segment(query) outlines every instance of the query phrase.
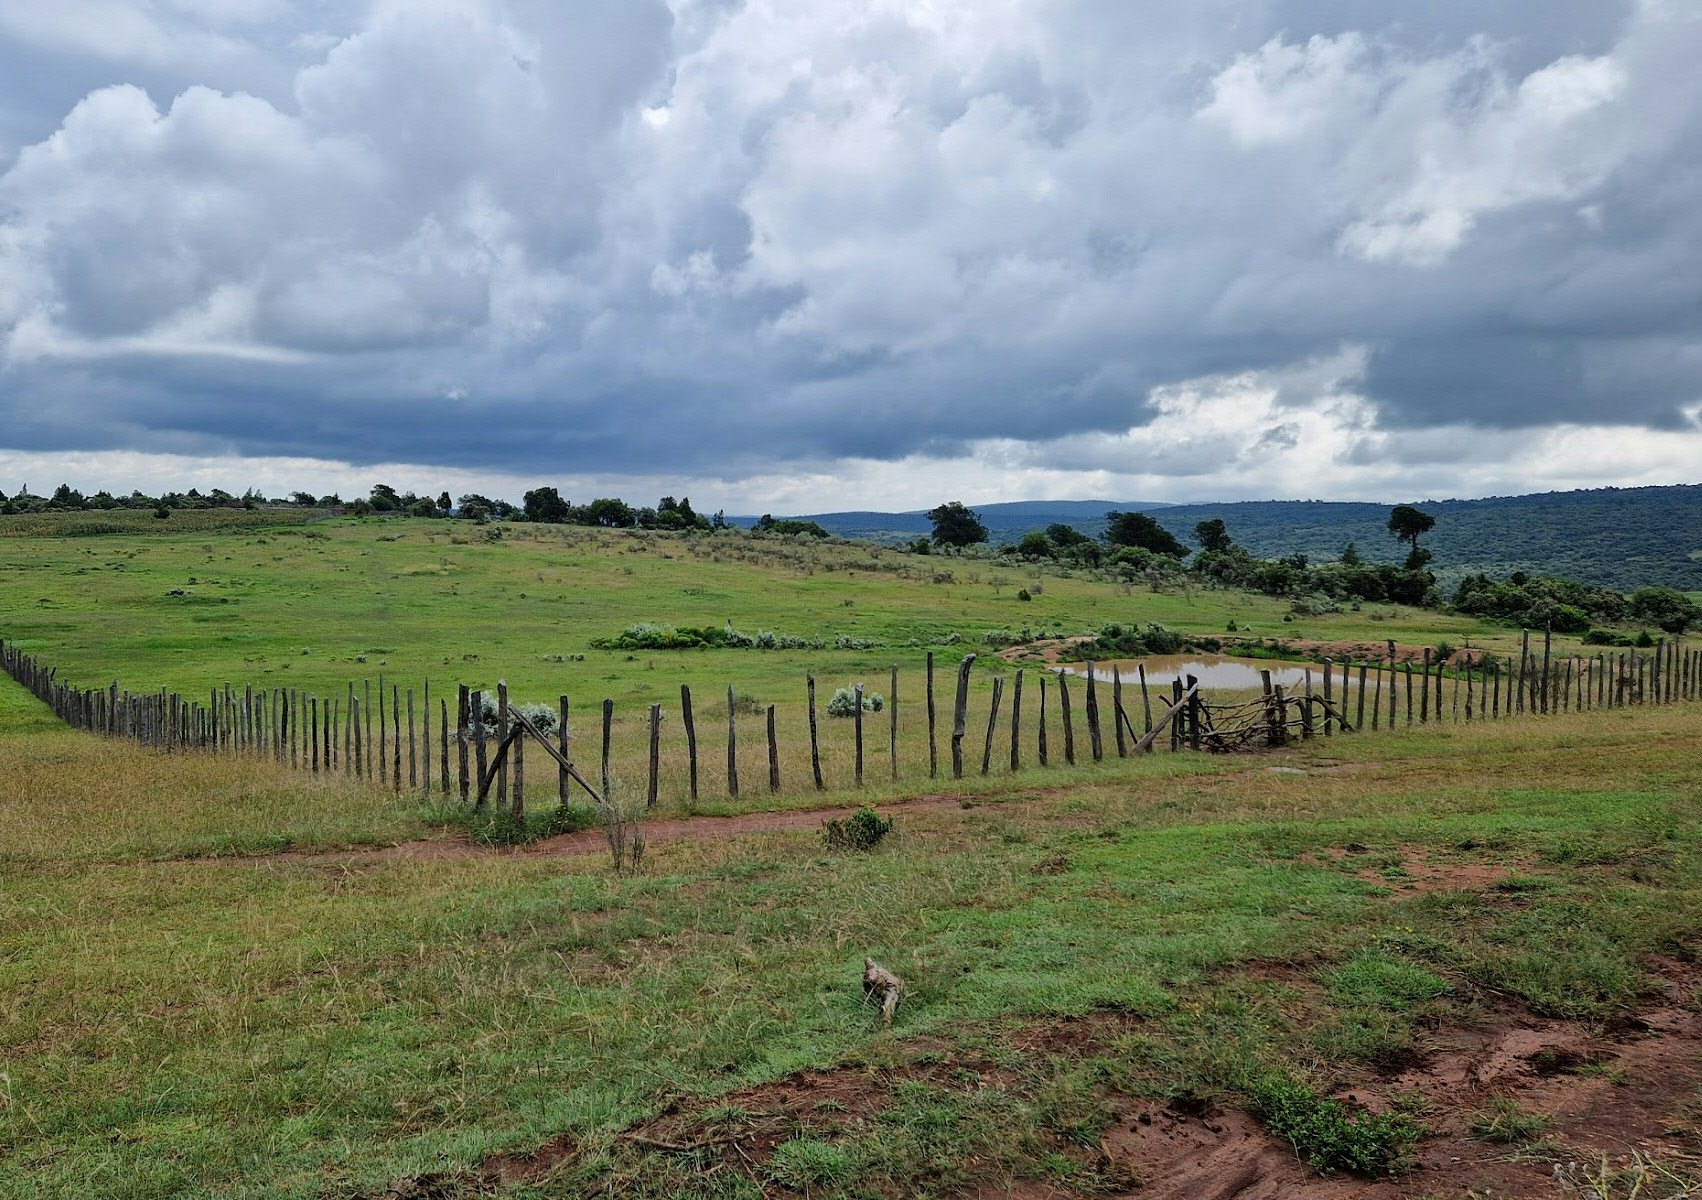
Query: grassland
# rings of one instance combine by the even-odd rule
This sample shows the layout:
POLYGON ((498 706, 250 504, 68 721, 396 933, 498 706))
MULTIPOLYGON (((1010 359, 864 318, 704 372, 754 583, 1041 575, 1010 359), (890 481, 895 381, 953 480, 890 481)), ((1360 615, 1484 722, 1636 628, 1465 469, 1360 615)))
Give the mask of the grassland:
MULTIPOLYGON (((395 840, 413 819, 387 798, 324 788, 255 764, 201 764, 59 731, 9 684, 0 719, 8 765, 5 841, 29 846, 0 876, 0 1195, 24 1197, 589 1195, 987 1196, 1023 1180, 1082 1197, 1131 1185, 1113 1145, 1135 1108, 1239 1114, 1278 1079, 1308 1095, 1372 1086, 1419 1058, 1441 1022, 1476 1022, 1511 1005, 1554 1026, 1599 1031, 1651 1001, 1702 945, 1702 725, 1687 707, 1319 741, 1268 772, 1257 759, 1202 777, 1186 755, 1117 763, 1073 776, 990 778, 956 807, 898 810, 898 833, 873 853, 828 855, 812 829, 659 845, 638 875, 614 876, 603 857, 526 852, 261 854, 267 821, 303 845, 395 840), (857 980, 865 954, 901 973, 908 992, 891 1031, 858 1001, 857 980)), ((1669 1070, 1661 1081, 1678 1122, 1698 1080, 1669 1070)), ((1446 1145, 1449 1112, 1406 1096, 1420 1123, 1446 1145)))
MULTIPOLYGON (((168 688, 196 697, 226 683, 339 695, 351 680, 386 680, 421 693, 429 678, 439 698, 461 683, 488 689, 505 678, 516 700, 551 703, 570 695, 585 736, 604 697, 616 702, 614 773, 636 787, 645 781, 648 707, 664 706, 662 797, 676 808, 689 798, 678 688, 689 683, 697 698, 707 763, 716 760, 730 687, 741 712, 740 771, 745 781, 767 780, 761 711, 774 703, 781 735, 783 797, 811 803, 804 676, 817 675, 823 704, 835 689, 861 680, 884 695, 894 665, 901 671, 900 792, 928 773, 920 667, 931 649, 942 659, 941 696, 949 696, 951 667, 965 651, 980 650, 971 711, 984 715, 992 677, 1011 670, 982 643, 989 630, 1088 633, 1109 624, 1160 624, 1190 634, 1222 634, 1230 624, 1254 636, 1302 640, 1514 646, 1513 631, 1464 618, 1390 605, 1302 616, 1287 602, 1228 590, 1152 591, 945 556, 920 556, 863 546, 759 539, 737 532, 700 537, 523 525, 495 527, 410 519, 342 519, 256 531, 245 513, 215 513, 194 533, 68 537, 45 518, 11 519, 29 535, 0 538, 0 635, 61 668, 61 679, 168 688), (599 651, 590 643, 640 621, 673 626, 723 626, 815 639, 880 643, 870 650, 599 651)), ((827 721, 825 770, 831 787, 848 783, 853 773, 850 721, 827 721)), ((884 718, 876 715, 869 731, 870 782, 886 788, 884 718)), ((531 790, 546 797, 554 782, 534 770, 531 790)), ((1038 723, 1028 720, 1026 757, 1034 758, 1038 723)), ((730 809, 710 786, 703 802, 730 809)))
MULTIPOLYGON (((1391 1164, 1409 1147, 1422 1170, 1392 1183, 1352 1182, 1352 1195, 1560 1196, 1552 1165, 1610 1197, 1640 1168, 1646 1196, 1675 1196, 1696 1178, 1702 927, 1702 713, 1693 705, 1316 740, 1279 758, 1153 757, 929 783, 910 728, 906 778, 855 795, 891 802, 897 832, 871 853, 828 853, 814 822, 656 842, 638 873, 620 874, 583 838, 502 851, 472 844, 419 801, 250 761, 163 754, 65 731, 8 680, 0 686, 0 1197, 811 1196, 1123 1195, 1165 1164, 1152 1129, 1278 1181, 1277 1195, 1344 1195, 1303 1162, 1391 1164), (907 992, 891 1030, 858 997, 865 955, 899 972, 907 992), (1457 1045, 1512 1066, 1481 1086, 1449 1081, 1457 1045), (1637 1133, 1643 1167, 1590 1164, 1629 1131, 1637 1133), (1328 1096, 1372 1101, 1390 1124, 1343 1121, 1328 1096)), ((545 529, 483 533, 440 523, 345 521, 256 533, 0 539, 0 628, 73 676, 198 689, 245 678, 329 688, 370 671, 486 684, 502 673, 521 694, 615 696, 624 713, 669 697, 681 680, 795 702, 806 669, 832 682, 916 668, 929 640, 1005 627, 1151 622, 1203 634, 1235 621, 1276 637, 1508 644, 1509 634, 1436 614, 1390 610, 1283 619, 1286 605, 1231 593, 1152 595, 1056 576, 1028 603, 988 565, 831 547, 545 529), (714 625, 730 618, 740 629, 885 640, 878 651, 617 653, 588 644, 635 621, 714 625)), ((788 791, 746 795, 741 810, 847 802, 844 722, 837 725, 826 796, 788 759, 788 791)))

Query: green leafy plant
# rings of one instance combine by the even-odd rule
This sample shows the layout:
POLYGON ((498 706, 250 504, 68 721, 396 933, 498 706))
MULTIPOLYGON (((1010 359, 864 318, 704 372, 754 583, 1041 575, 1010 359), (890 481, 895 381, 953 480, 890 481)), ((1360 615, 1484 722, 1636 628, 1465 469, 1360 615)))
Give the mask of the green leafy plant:
POLYGON ((864 807, 850 817, 842 819, 829 819, 824 828, 824 838, 829 849, 840 850, 870 850, 889 834, 895 824, 893 818, 883 818, 872 808, 864 807))
POLYGON ((1377 1114, 1351 1110, 1341 1101, 1319 1096, 1314 1090, 1288 1074, 1274 1073, 1260 1079, 1252 1086, 1252 1111, 1273 1135, 1288 1141, 1302 1159, 1319 1172, 1346 1171, 1370 1177, 1397 1175, 1410 1167, 1412 1149, 1424 1131, 1423 1126, 1405 1113, 1377 1114))

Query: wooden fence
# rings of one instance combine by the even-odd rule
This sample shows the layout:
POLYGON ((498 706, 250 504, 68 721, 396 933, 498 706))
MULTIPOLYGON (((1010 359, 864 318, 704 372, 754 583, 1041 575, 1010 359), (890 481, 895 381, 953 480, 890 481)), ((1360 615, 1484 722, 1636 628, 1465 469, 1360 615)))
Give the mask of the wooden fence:
MULTIPOLYGON (((933 654, 928 654, 921 683, 929 778, 941 774, 943 739, 952 777, 1024 769, 1024 750, 1032 745, 1037 765, 1149 753, 1165 738, 1171 750, 1229 751, 1285 745, 1293 740, 1445 722, 1473 722, 1694 700, 1702 696, 1702 653, 1674 640, 1646 649, 1556 657, 1549 636, 1535 652, 1527 632, 1517 659, 1467 651, 1450 667, 1426 650, 1418 661, 1397 662, 1393 642, 1381 659, 1321 661, 1294 690, 1274 685, 1267 670, 1254 697, 1212 704, 1191 676, 1159 690, 1139 663, 1130 674, 1082 663, 1083 673, 1037 667, 1038 695, 1025 713, 1025 668, 993 676, 984 723, 969 711, 974 653, 956 663, 949 712, 942 712, 933 654), (1081 689, 1084 747, 1078 743, 1073 686, 1081 689), (1027 719, 1035 722, 1034 740, 1023 737, 1027 719), (1109 684, 1109 730, 1102 700, 1109 684), (1054 712, 1061 743, 1051 737, 1054 712)), ((605 698, 600 705, 600 767, 595 785, 575 765, 571 701, 562 695, 553 738, 512 705, 505 684, 496 686, 494 720, 485 719, 485 694, 469 687, 412 689, 380 677, 322 695, 291 688, 222 686, 194 699, 175 692, 76 687, 59 679, 57 671, 0 639, 0 666, 72 727, 165 750, 259 757, 311 773, 338 773, 397 791, 524 812, 527 742, 543 748, 563 804, 577 786, 595 803, 609 788, 615 705, 605 698)), ((885 725, 885 773, 900 779, 900 671, 893 665, 883 712, 865 712, 861 683, 851 724, 857 787, 874 768, 869 749, 885 725)), ((682 684, 680 700, 691 801, 706 787, 692 689, 682 684)), ((657 803, 661 776, 663 704, 650 704, 644 718, 647 802, 657 803)), ((816 790, 826 789, 815 676, 805 679, 810 780, 816 790)), ((739 797, 739 701, 726 689, 725 795, 739 797)), ((756 714, 767 745, 767 790, 782 789, 779 723, 772 703, 756 714)))

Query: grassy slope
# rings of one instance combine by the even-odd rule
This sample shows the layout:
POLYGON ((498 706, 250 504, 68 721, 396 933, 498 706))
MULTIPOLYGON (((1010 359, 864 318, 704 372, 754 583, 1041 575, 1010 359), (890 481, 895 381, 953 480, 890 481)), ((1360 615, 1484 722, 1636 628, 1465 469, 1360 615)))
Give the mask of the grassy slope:
MULTIPOLYGON (((610 1139, 673 1094, 710 1095, 817 1064, 903 1060, 922 1039, 936 1060, 993 1044, 1018 1080, 961 1092, 894 1082, 893 1113, 853 1141, 794 1153, 813 1196, 942 1194, 990 1172, 1091 1187, 1092 1166, 1048 1152, 1035 1130, 1074 1130, 1091 1140, 1102 1088, 1236 1097, 1257 1072, 1281 1065, 1319 1078, 1407 1045, 1429 1008, 1347 986, 1318 1021, 1301 1019, 1276 990, 1222 974, 1251 959, 1294 958, 1328 986, 1388 967, 1433 974, 1455 990, 1488 985, 1565 1015, 1605 1014, 1635 999, 1645 955, 1695 951, 1702 922, 1699 727, 1694 708, 1322 740, 1290 760, 1361 759, 1361 772, 1296 776, 1249 771, 1202 782, 1169 755, 1081 772, 1067 791, 1037 791, 1046 774, 992 781, 977 807, 900 818, 898 837, 873 855, 827 858, 808 832, 659 848, 638 878, 611 878, 601 860, 494 854, 441 861, 291 859, 126 861, 129 846, 200 851, 207 832, 175 801, 170 760, 57 732, 6 682, 0 720, 12 778, 82 780, 94 770, 157 771, 156 789, 125 797, 133 832, 112 844, 96 808, 68 814, 56 791, 35 781, 9 793, 15 830, 40 817, 60 845, 0 875, 0 1039, 7 1063, 0 1103, 0 1196, 299 1196, 377 1194, 398 1179, 466 1168, 493 1150, 529 1148, 567 1130, 582 1140, 549 1192, 565 1196, 608 1183, 621 1195, 751 1195, 749 1181, 610 1139), (1314 853, 1351 844, 1392 865, 1406 846, 1451 861, 1515 865, 1517 888, 1401 898, 1314 853), (1023 1054, 993 1035, 1003 1021, 1110 1005, 1150 1019, 1104 1063, 1023 1054), (892 965, 911 986, 892 1033, 855 999, 864 954, 892 965)), ((387 802, 351 796, 346 811, 377 830, 395 828, 387 802)))
POLYGON ((798 690, 805 672, 874 678, 889 664, 917 665, 926 651, 902 642, 957 633, 973 648, 985 631, 1027 626, 1084 632, 1112 622, 1161 624, 1188 632, 1221 633, 1229 621, 1267 636, 1516 645, 1512 631, 1442 614, 1385 606, 1283 622, 1288 603, 1236 592, 1125 593, 1111 584, 1041 575, 988 564, 846 546, 795 545, 730 535, 715 539, 514 525, 495 543, 466 524, 408 520, 346 520, 313 527, 227 535, 0 539, 0 632, 82 680, 120 679, 196 692, 228 681, 325 688, 384 670, 393 677, 492 684, 499 673, 528 696, 613 697, 623 706, 655 700, 681 682, 787 695, 798 690), (626 653, 589 650, 589 641, 641 620, 673 625, 719 625, 730 620, 739 628, 805 636, 877 638, 889 644, 877 651, 626 653), (1017 590, 1039 580, 1045 592, 1030 603, 1016 600, 1017 590), (585 662, 551 662, 549 656, 586 653, 585 662), (929 582, 942 570, 955 578, 949 585, 929 582))
MULTIPOLYGON (((926 785, 927 759, 921 671, 928 643, 955 633, 963 643, 940 648, 939 700, 948 723, 952 666, 990 630, 1022 627, 1083 633, 1110 623, 1157 623, 1193 633, 1222 632, 1230 622, 1263 636, 1514 646, 1513 632, 1464 618, 1390 606, 1284 621, 1288 603, 1232 591, 1125 592, 1106 582, 1016 572, 976 561, 754 539, 740 534, 702 538, 520 525, 493 541, 469 524, 399 519, 346 520, 258 532, 239 524, 219 535, 215 519, 246 519, 236 514, 195 514, 215 523, 193 534, 165 534, 148 525, 146 537, 0 537, 0 634, 61 667, 62 677, 86 684, 118 678, 131 687, 167 686, 195 696, 224 683, 341 693, 348 681, 385 677, 417 692, 428 677, 441 698, 456 682, 489 689, 505 678, 516 700, 547 702, 571 695, 581 739, 593 731, 600 700, 616 701, 614 774, 641 788, 646 775, 647 708, 664 705, 661 796, 670 807, 688 800, 678 687, 694 688, 705 772, 715 780, 729 687, 746 700, 739 751, 746 806, 768 804, 749 786, 768 778, 760 707, 776 703, 785 803, 811 803, 804 675, 818 675, 822 699, 859 679, 884 695, 891 665, 901 666, 901 791, 926 785), (835 639, 842 635, 887 643, 874 651, 593 651, 588 643, 641 620, 672 625, 718 625, 730 619, 739 629, 835 639), (1042 593, 1029 603, 1015 599, 1024 585, 1042 593)), ((853 775, 850 721, 824 721, 825 771, 835 787, 853 775)), ((1005 663, 984 652, 975 673, 971 712, 983 723, 993 674, 1010 674, 1005 663)), ((870 784, 885 788, 885 716, 870 716, 870 784)), ((539 799, 553 791, 554 776, 533 767, 528 791, 539 799)), ((1031 759, 1037 731, 1031 675, 1025 732, 1031 759)), ((968 753, 978 762, 983 725, 976 724, 968 753)), ((713 781, 703 799, 728 809, 713 781)))

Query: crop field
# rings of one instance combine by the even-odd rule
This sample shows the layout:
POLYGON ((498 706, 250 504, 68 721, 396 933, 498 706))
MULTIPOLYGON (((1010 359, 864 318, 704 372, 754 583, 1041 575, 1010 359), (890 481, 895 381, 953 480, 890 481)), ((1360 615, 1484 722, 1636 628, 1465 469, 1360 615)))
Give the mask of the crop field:
MULTIPOLYGON (((8 678, 0 684, 0 1197, 280 1197, 405 1200, 464 1196, 873 1197, 1680 1197, 1702 1181, 1702 706, 1686 704, 1333 737, 1262 755, 1160 754, 1057 769, 848 788, 841 745, 830 788, 655 813, 642 862, 617 873, 595 827, 505 849, 472 841, 439 803, 257 760, 168 753, 70 731, 8 678), (895 824, 871 850, 828 845, 822 824, 870 798, 895 824), (903 995, 890 1028, 860 994, 866 957, 900 976, 903 995)), ((513 686, 520 699, 614 697, 624 719, 689 683, 797 705, 804 675, 881 687, 893 662, 912 678, 930 647, 950 664, 990 630, 1156 622, 1201 635, 1236 626, 1293 641, 1516 646, 1514 632, 1411 609, 1291 615, 1287 603, 1227 592, 1167 593, 868 549, 558 529, 486 530, 421 521, 343 521, 219 534, 0 538, 0 632, 79 678, 194 689, 254 679, 329 690, 367 676, 513 686), (885 643, 870 650, 599 651, 589 643, 634 623, 721 625, 885 643)))

